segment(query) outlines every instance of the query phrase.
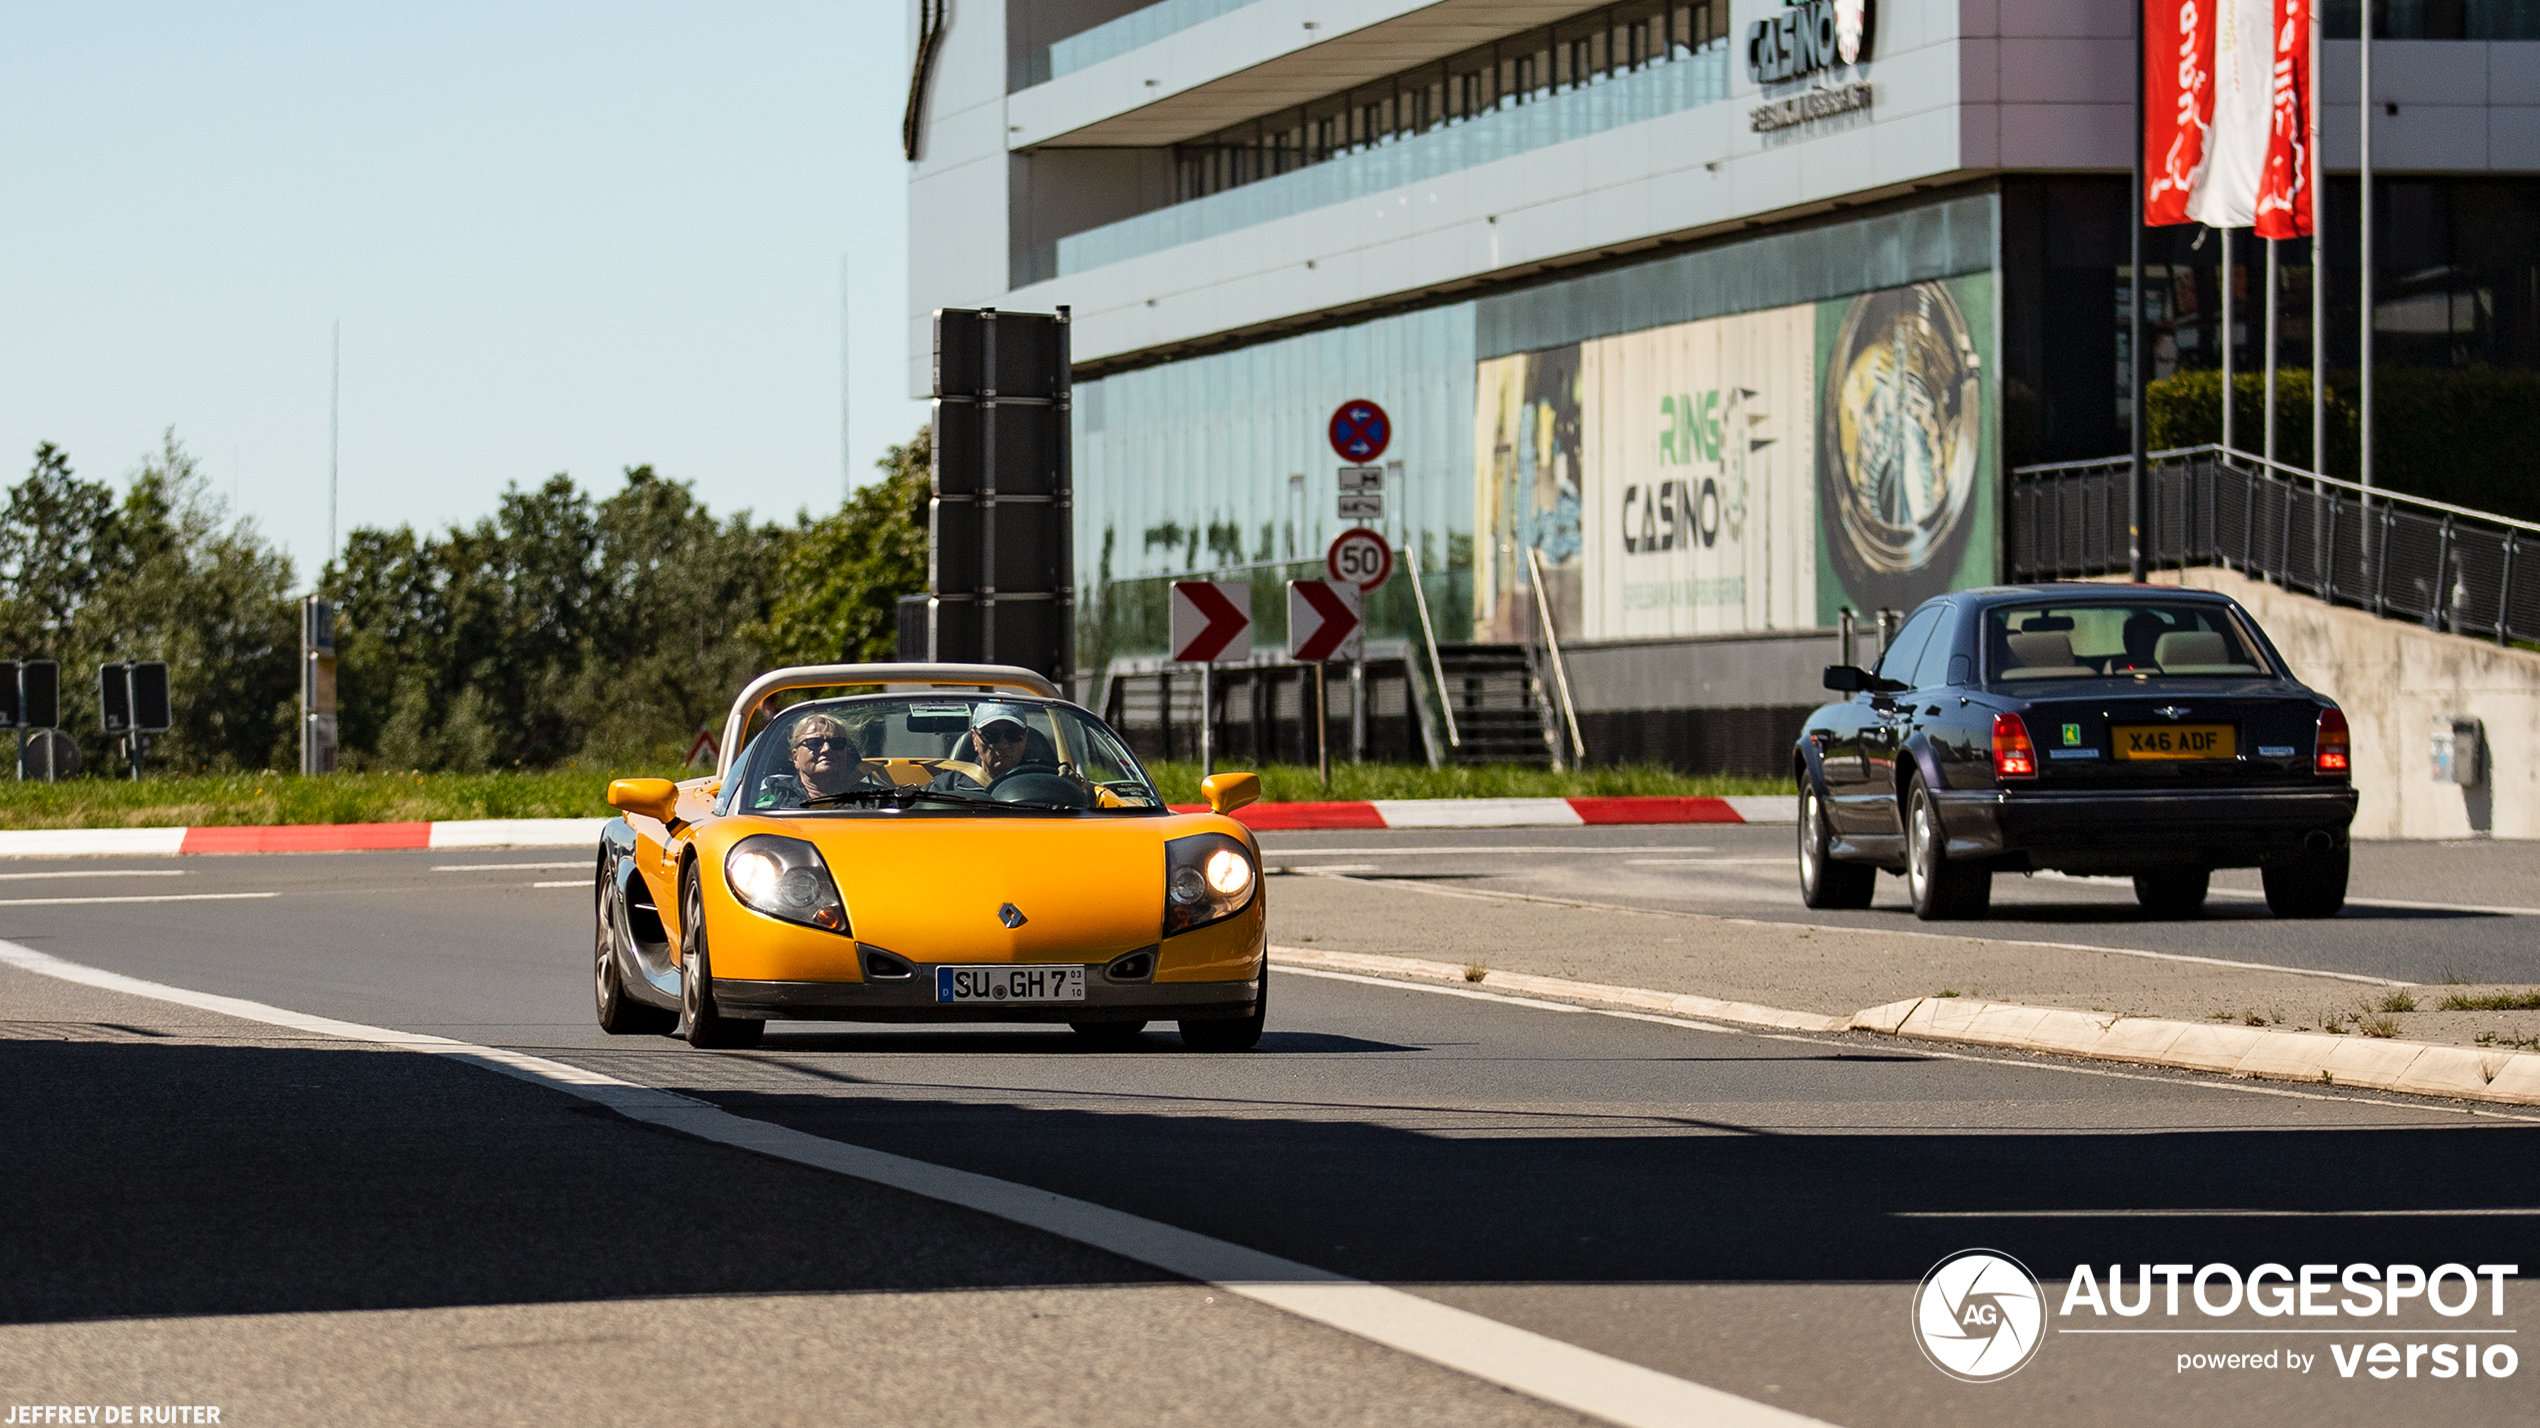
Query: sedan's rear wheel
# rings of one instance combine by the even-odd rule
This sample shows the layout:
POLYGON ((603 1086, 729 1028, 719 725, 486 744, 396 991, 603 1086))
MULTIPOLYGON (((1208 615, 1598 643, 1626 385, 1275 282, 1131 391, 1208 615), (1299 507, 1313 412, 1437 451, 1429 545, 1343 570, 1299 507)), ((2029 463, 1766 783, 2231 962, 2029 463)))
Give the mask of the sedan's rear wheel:
POLYGON ((1201 1052, 1233 1052, 1251 1050, 1260 1040, 1265 1026, 1269 968, 1266 957, 1256 987, 1255 1010, 1247 1017, 1209 1020, 1181 1020, 1177 1025, 1185 1048, 1201 1052))
POLYGON ((625 917, 618 889, 604 868, 595 897, 594 979, 597 1020, 601 1030, 610 1035, 659 1034, 673 1031, 678 1019, 673 1013, 634 1001, 624 990, 621 942, 625 917))
POLYGON ((693 863, 683 871, 680 897, 682 920, 681 967, 682 1012, 679 1033, 694 1047, 702 1049, 744 1049, 758 1044, 765 1029, 765 1021, 726 1018, 718 1012, 713 994, 711 966, 698 876, 693 863))
POLYGON ((1814 909, 1856 909, 1869 907, 1875 891, 1877 869, 1867 865, 1835 862, 1831 855, 1831 831, 1824 801, 1810 780, 1803 774, 1799 786, 1798 821, 1798 867, 1804 906, 1814 909))
POLYGON ((2339 914, 2347 893, 2350 870, 2350 847, 2341 846, 2325 853, 2305 855, 2295 862, 2260 869, 2268 908, 2278 918, 2327 918, 2339 914))
POLYGON ((1982 917, 1990 907, 1991 872, 1949 860, 1946 854, 1945 837, 1937 818, 1936 804, 1918 777, 1909 784, 1907 803, 1907 884, 1914 912, 1922 921, 1982 917))
POLYGON ((2190 917, 2200 915, 2209 893, 2210 870, 2202 868, 2167 869, 2135 874, 2133 878, 2134 890, 2140 906, 2158 917, 2190 917))

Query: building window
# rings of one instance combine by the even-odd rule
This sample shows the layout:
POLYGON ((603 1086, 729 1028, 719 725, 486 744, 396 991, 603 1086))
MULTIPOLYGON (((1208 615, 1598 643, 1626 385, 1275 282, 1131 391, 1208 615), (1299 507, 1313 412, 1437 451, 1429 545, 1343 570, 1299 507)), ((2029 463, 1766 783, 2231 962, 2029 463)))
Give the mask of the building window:
POLYGON ((1599 8, 1289 110, 1175 146, 1175 203, 1189 201, 1310 165, 1339 159, 1440 127, 1468 122, 1490 112, 1592 85, 1649 65, 1690 60, 1725 46, 1726 0, 1688 4, 1659 0, 1638 0, 1599 8))

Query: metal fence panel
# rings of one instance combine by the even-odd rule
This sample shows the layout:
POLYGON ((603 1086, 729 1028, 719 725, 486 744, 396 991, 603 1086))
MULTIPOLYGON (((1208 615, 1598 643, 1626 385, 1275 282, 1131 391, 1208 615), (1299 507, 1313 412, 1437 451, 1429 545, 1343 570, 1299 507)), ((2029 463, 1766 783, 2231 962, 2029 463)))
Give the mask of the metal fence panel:
MULTIPOLYGON (((2349 485, 2265 470, 2235 454, 2207 447, 2157 454, 2147 466, 2147 558, 2154 568, 2219 565, 2348 607, 2499 642, 2540 640, 2540 534, 2522 523, 2393 493, 2367 494, 2349 485)), ((2112 460, 2021 468, 2012 473, 2006 541, 2010 578, 2029 582, 2121 573, 2131 566, 2129 462, 2112 460)))

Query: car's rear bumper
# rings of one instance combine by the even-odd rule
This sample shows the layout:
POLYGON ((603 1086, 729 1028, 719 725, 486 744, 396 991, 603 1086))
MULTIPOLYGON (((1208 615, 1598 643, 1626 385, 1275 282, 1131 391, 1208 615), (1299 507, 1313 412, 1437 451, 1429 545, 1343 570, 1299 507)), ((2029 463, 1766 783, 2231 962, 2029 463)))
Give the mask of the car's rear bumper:
POLYGON ((1227 1019, 1252 1014, 1258 982, 1254 979, 1204 982, 1115 982, 1106 980, 1100 967, 1089 968, 1083 1001, 1030 1003, 938 1003, 934 965, 919 963, 913 976, 854 982, 750 981, 714 978, 713 989, 718 1011, 731 1017, 894 1022, 1054 1022, 1227 1019))
POLYGON ((1939 792, 1938 809, 1952 859, 1995 862, 1998 867, 2120 873, 2170 866, 2259 866, 2345 843, 2358 801, 2352 785, 2331 784, 2300 788, 2180 790, 1980 790, 1939 792))

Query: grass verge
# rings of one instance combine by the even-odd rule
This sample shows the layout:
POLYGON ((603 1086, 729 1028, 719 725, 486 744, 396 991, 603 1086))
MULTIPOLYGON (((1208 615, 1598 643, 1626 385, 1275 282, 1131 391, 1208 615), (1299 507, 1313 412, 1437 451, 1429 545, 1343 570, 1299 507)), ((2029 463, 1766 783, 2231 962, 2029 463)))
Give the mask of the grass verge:
MULTIPOLYGON (((1258 773, 1267 802, 1503 797, 1720 796, 1789 793, 1787 780, 1718 775, 1691 776, 1648 764, 1605 766, 1561 773, 1526 765, 1453 766, 1433 769, 1425 765, 1334 763, 1330 788, 1324 789, 1314 767, 1276 764, 1255 768, 1221 761, 1220 770, 1258 773)), ((1199 764, 1177 761, 1146 765, 1170 803, 1201 803, 1199 764)))
MULTIPOLYGON (((58 783, 0 782, 0 829, 280 825, 606 816, 605 789, 611 778, 634 776, 692 777, 696 771, 569 769, 472 774, 348 773, 315 778, 281 773, 155 777, 136 782, 83 777, 58 783)), ((1431 769, 1421 765, 1335 765, 1331 790, 1325 791, 1311 767, 1276 764, 1259 770, 1267 801, 1626 795, 1716 796, 1786 792, 1780 780, 1682 775, 1655 766, 1626 765, 1563 773, 1513 764, 1431 769)), ((1178 762, 1149 765, 1170 802, 1201 803, 1199 765, 1178 762)))
POLYGON ((603 795, 612 777, 633 776, 623 771, 567 769, 474 774, 348 773, 319 777, 279 774, 200 775, 125 781, 83 777, 58 783, 0 782, 0 829, 267 825, 437 821, 496 818, 595 817, 609 814, 603 795))

